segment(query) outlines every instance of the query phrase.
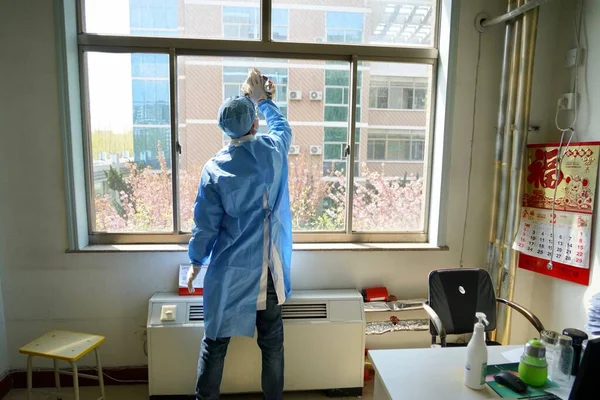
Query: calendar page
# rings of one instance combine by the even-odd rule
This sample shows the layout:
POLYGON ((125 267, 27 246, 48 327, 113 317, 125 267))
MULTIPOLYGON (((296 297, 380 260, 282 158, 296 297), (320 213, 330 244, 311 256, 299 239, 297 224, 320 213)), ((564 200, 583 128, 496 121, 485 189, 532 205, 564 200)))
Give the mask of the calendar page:
POLYGON ((519 234, 513 248, 524 254, 544 259, 549 261, 552 256, 554 261, 580 268, 589 268, 589 257, 591 230, 591 215, 577 215, 567 212, 556 211, 553 219, 551 210, 543 210, 524 207, 519 229, 519 234))
POLYGON ((589 273, 593 209, 596 186, 600 142, 593 143, 572 143, 563 157, 561 173, 557 174, 558 145, 529 145, 527 155, 527 178, 519 229, 512 248, 520 252, 519 267, 558 278, 586 285, 589 283, 589 273))

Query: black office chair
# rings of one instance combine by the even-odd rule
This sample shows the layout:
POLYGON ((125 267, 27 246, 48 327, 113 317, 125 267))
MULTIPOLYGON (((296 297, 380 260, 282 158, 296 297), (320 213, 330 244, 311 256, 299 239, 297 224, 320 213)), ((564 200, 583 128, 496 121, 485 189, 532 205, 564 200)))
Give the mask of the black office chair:
MULTIPOLYGON (((496 329, 496 311, 497 303, 502 303, 514 309, 524 316, 540 333, 544 330, 544 326, 536 316, 525 308, 511 301, 500 298, 496 298, 494 288, 490 276, 487 271, 480 269, 462 269, 435 270, 429 274, 429 300, 424 303, 424 307, 429 316, 430 322, 430 332, 432 336, 432 344, 436 344, 439 335, 442 347, 464 346, 466 343, 446 343, 446 336, 450 334, 461 334, 472 333, 476 320, 475 316, 476 312, 482 312, 486 314, 489 324, 486 328, 486 334, 489 339, 489 333, 496 329)), ((499 343, 487 340, 487 345, 499 345, 499 343)))

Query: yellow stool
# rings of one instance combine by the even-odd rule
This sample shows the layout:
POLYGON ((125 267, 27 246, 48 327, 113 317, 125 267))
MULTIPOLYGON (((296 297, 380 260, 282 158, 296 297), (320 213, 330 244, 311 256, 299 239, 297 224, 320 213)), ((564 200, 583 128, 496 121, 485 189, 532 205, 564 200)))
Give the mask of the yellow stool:
POLYGON ((60 399, 60 374, 68 375, 73 377, 73 393, 75 400, 79 400, 79 383, 78 378, 82 377, 99 381, 101 396, 98 400, 105 400, 105 393, 102 369, 99 355, 98 348, 105 340, 104 336, 66 331, 54 330, 42 336, 19 349, 19 353, 28 355, 27 362, 27 399, 31 400, 32 384, 32 361, 35 356, 53 359, 56 389, 55 395, 60 399), (94 350, 96 357, 97 369, 98 375, 96 376, 78 373, 76 361, 92 351, 94 350), (59 360, 68 361, 72 367, 72 372, 59 370, 58 365, 59 360))

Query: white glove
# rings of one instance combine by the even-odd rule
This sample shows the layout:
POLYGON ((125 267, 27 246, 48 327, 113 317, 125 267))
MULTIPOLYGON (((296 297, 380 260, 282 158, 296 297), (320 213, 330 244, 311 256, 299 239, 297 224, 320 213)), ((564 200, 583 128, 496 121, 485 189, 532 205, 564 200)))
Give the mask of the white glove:
POLYGON ((188 271, 187 278, 187 282, 188 290, 191 294, 195 292, 195 290, 193 286, 193 282, 196 278, 200 272, 201 268, 196 266, 191 266, 188 271))
POLYGON ((260 101, 274 97, 275 91, 275 85, 271 81, 267 81, 267 77, 261 74, 259 70, 255 68, 249 70, 248 75, 242 86, 242 90, 245 94, 248 97, 252 100, 254 104, 258 104, 260 101))

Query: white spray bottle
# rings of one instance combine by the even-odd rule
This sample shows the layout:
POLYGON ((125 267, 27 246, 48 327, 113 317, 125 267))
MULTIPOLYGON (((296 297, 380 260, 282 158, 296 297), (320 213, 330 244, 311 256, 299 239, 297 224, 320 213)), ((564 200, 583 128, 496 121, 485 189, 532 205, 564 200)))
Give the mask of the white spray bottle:
POLYGON ((475 314, 478 321, 474 326, 474 333, 467 347, 467 356, 464 381, 465 385, 471 389, 480 390, 485 387, 485 377, 488 355, 487 347, 485 341, 485 325, 489 324, 484 313, 479 312, 475 314))

